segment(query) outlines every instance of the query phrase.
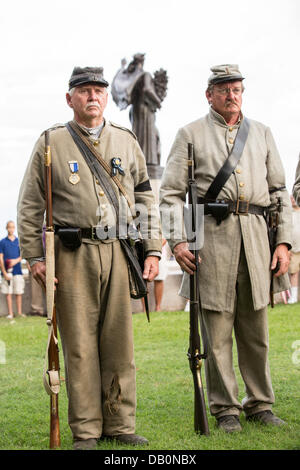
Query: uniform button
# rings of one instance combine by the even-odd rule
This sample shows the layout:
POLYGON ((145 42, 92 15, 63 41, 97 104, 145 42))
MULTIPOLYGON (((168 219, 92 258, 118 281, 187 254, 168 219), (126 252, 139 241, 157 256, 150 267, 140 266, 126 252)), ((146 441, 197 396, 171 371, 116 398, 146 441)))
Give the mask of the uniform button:
POLYGON ((228 140, 230 144, 233 144, 234 143, 234 139, 233 138, 229 138, 228 140))
POLYGON ((240 200, 244 200, 245 198, 245 196, 244 195, 240 195, 239 198, 240 200))
POLYGON ((233 131, 233 127, 231 127, 228 129, 230 133, 231 132, 233 131))
POLYGON ((96 178, 96 184, 100 185, 99 184, 99 182, 96 178))
POLYGON ((244 187, 245 183, 244 182, 240 182, 239 185, 240 187, 244 187))
POLYGON ((104 194, 105 194, 103 190, 99 191, 98 195, 99 193, 99 196, 104 196, 104 194))
POLYGON ((236 168, 236 173, 241 174, 242 171, 239 167, 237 170, 236 168))
POLYGON ((100 141, 96 140, 94 142, 93 140, 93 145, 96 146, 100 143, 98 142, 100 141))

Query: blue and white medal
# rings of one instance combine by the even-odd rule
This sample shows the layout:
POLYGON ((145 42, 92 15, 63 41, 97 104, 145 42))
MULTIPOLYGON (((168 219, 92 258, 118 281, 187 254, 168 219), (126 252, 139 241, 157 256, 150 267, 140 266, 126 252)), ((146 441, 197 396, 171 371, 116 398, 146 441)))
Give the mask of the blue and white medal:
POLYGON ((78 183, 80 181, 80 177, 78 173, 79 167, 78 162, 76 161, 70 161, 68 162, 71 172, 71 174, 69 178, 69 182, 74 185, 78 183))

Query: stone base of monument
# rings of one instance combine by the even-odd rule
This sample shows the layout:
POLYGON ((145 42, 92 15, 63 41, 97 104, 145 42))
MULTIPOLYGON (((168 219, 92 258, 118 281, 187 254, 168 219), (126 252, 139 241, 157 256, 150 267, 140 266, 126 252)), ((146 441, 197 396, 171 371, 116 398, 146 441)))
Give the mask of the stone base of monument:
MULTIPOLYGON (((182 277, 182 272, 179 266, 175 260, 171 259, 172 260, 167 261, 168 274, 164 282, 164 288, 161 306, 161 311, 172 311, 183 310, 186 304, 186 300, 177 294, 180 288, 182 277)), ((149 293, 148 297, 149 303, 149 307, 150 311, 155 311, 154 285, 154 281, 148 284, 149 288, 149 293)), ((143 305, 141 300, 132 300, 132 307, 133 313, 143 312, 143 305)))

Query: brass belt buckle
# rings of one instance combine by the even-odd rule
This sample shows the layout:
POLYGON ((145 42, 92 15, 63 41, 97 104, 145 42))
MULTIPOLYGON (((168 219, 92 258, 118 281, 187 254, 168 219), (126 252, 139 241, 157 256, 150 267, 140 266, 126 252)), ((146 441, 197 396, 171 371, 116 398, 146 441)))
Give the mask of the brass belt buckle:
POLYGON ((248 215, 249 207, 249 200, 244 200, 238 199, 237 201, 235 213, 237 215, 248 215), (240 204, 244 204, 246 205, 245 210, 244 210, 240 212, 240 204))
POLYGON ((96 231, 97 230, 97 226, 92 226, 91 231, 91 240, 96 240, 98 239, 96 231))

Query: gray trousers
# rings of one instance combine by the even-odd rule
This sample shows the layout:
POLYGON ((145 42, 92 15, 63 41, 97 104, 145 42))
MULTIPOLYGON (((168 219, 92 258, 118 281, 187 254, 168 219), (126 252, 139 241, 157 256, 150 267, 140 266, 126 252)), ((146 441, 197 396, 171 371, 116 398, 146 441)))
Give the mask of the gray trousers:
POLYGON ((103 433, 107 435, 133 433, 135 428, 136 389, 132 323, 132 311, 129 288, 127 263, 118 240, 112 243, 88 244, 83 243, 77 250, 71 251, 63 247, 60 241, 56 238, 56 275, 58 279, 57 296, 57 311, 58 325, 63 347, 67 390, 69 405, 69 424, 75 439, 99 438, 103 433))
POLYGON ((217 417, 232 414, 239 415, 243 409, 247 416, 263 410, 269 410, 274 402, 268 359, 268 336, 267 307, 257 311, 253 310, 253 303, 251 291, 251 285, 243 245, 242 246, 236 284, 236 295, 235 310, 231 312, 217 312, 203 309, 203 318, 208 337, 208 357, 205 361, 205 367, 208 397, 211 414, 217 417), (233 365, 232 349, 233 345, 233 330, 237 347, 239 368, 245 385, 246 398, 242 406, 238 399, 238 387, 233 365))

